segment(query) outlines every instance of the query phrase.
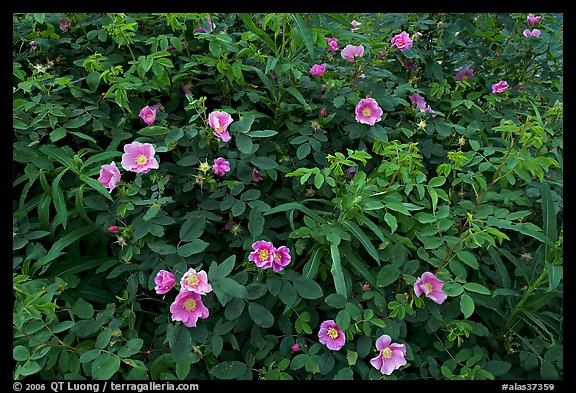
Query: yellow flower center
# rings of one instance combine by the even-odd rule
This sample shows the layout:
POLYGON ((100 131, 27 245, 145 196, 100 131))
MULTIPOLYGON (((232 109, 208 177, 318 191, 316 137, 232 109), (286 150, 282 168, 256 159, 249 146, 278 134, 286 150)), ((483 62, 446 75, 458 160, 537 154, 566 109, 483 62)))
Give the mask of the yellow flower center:
POLYGON ((137 156, 136 160, 136 164, 139 165, 145 165, 147 162, 147 157, 145 155, 141 154, 137 156))
POLYGON ((370 108, 364 108, 362 112, 365 117, 369 117, 371 115, 371 111, 370 108))
POLYGON ((218 132, 222 132, 223 131, 223 127, 222 126, 218 126, 214 129, 218 132))
POLYGON ((338 332, 335 328, 331 327, 330 327, 327 334, 333 339, 336 339, 338 336, 338 332))
POLYGON ((381 352, 384 359, 390 359, 392 356, 392 350, 388 347, 381 351, 381 352))
POLYGON ((282 259, 282 257, 280 253, 275 253, 274 258, 277 259, 282 259))
POLYGON ((261 261, 266 260, 269 258, 269 251, 267 250, 260 250, 258 254, 259 258, 261 261))
POLYGON ((428 292, 433 292, 433 288, 432 285, 433 284, 427 283, 422 284, 430 291, 428 292))
POLYGON ((196 274, 194 274, 187 277, 187 282, 190 286, 194 286, 198 284, 199 282, 199 280, 196 274))
POLYGON ((184 301, 183 306, 186 311, 191 311, 195 310, 196 306, 196 301, 193 299, 186 299, 188 300, 184 301))

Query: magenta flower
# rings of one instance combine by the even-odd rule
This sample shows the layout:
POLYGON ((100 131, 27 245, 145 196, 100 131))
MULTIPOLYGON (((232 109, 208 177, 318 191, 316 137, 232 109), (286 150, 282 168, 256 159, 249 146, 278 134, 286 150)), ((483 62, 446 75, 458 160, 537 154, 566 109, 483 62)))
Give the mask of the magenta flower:
POLYGON ((492 85, 492 93, 496 94, 500 94, 504 92, 509 87, 506 81, 501 81, 497 83, 492 85))
POLYGON ((298 351, 300 348, 299 344, 295 343, 292 347, 293 352, 294 351, 298 351))
POLYGON ((468 79, 474 76, 474 69, 470 68, 465 68, 458 71, 459 72, 455 75, 454 79, 458 81, 460 81, 468 79))
POLYGON ((326 41, 327 39, 328 49, 330 51, 337 51, 338 49, 338 40, 335 38, 331 38, 325 37, 326 41))
POLYGON ((225 112, 221 111, 214 111, 209 114, 209 123, 210 127, 214 129, 214 135, 219 138, 224 142, 228 142, 231 138, 227 130, 228 126, 233 122, 231 115, 225 112))
POLYGON ((72 23, 64 18, 60 18, 59 21, 59 26, 61 31, 66 32, 70 29, 72 23))
POLYGON ((263 179, 258 169, 257 168, 253 168, 252 174, 251 176, 253 181, 257 182, 257 183, 262 181, 263 179))
POLYGON ((355 117, 357 122, 373 126, 375 123, 380 121, 383 111, 378 105, 377 101, 372 98, 367 97, 366 99, 361 99, 355 109, 356 117, 355 117))
POLYGON ((422 111, 426 110, 426 103, 424 98, 417 93, 415 93, 410 96, 409 96, 411 103, 416 103, 416 108, 422 110, 422 111))
POLYGON ((202 270, 197 272, 194 268, 190 268, 182 277, 181 282, 182 291, 188 291, 196 293, 200 295, 204 295, 212 291, 212 286, 208 282, 208 280, 206 272, 202 270))
POLYGON ((362 288, 364 292, 365 291, 368 291, 370 289, 370 285, 367 283, 365 283, 362 288))
POLYGON ((541 35, 541 31, 538 29, 534 29, 531 31, 528 29, 526 29, 523 31, 523 35, 526 37, 535 36, 533 37, 538 37, 541 35))
POLYGON ((182 91, 186 94, 188 95, 192 95, 193 97, 193 94, 189 88, 189 87, 182 83, 179 86, 182 91))
POLYGON ((108 227, 108 231, 115 233, 117 233, 119 230, 118 226, 112 225, 108 227))
POLYGON ((324 73, 326 69, 326 63, 325 63, 321 65, 317 64, 315 64, 311 67, 309 71, 311 75, 318 77, 321 77, 324 73))
POLYGON ((527 22, 532 25, 534 25, 538 24, 538 23, 542 17, 543 16, 536 16, 532 13, 527 16, 527 22))
POLYGON ((408 58, 404 59, 403 59, 402 63, 403 63, 404 68, 410 71, 415 71, 417 68, 417 64, 411 59, 406 59, 408 58))
POLYGON ((326 345, 328 349, 333 350, 338 350, 345 345, 345 335, 334 320, 327 320, 321 323, 318 335, 320 344, 326 345))
POLYGON ((413 43, 412 39, 409 36, 404 30, 403 32, 399 34, 394 36, 391 41, 392 45, 397 47, 399 50, 404 51, 409 49, 412 47, 413 43))
POLYGON ((143 107, 140 112, 139 115, 142 120, 148 125, 152 125, 154 123, 156 116, 156 114, 161 104, 157 104, 153 106, 152 107, 148 106, 143 107))
POLYGON ((121 165, 125 170, 140 173, 148 173, 152 169, 158 169, 159 165, 156 159, 154 158, 155 150, 152 144, 148 143, 141 143, 136 141, 129 144, 124 145, 124 153, 122 157, 121 165))
POLYGON ((423 293, 429 298, 438 304, 442 304, 447 297, 446 293, 442 289, 444 282, 436 277, 433 273, 429 272, 424 272, 422 276, 417 279, 414 285, 414 290, 415 294, 419 297, 423 293))
POLYGON ((326 108, 323 108, 321 111, 321 115, 324 116, 326 116, 327 110, 326 112, 326 108))
POLYGON ((164 294, 174 287, 176 282, 174 274, 168 271, 164 270, 160 270, 157 274, 154 280, 155 284, 156 284, 155 289, 157 294, 164 294))
POLYGON ((272 267, 274 272, 278 272, 282 270, 289 264, 291 260, 290 250, 287 246, 282 246, 275 249, 273 255, 272 267))
POLYGON ((256 266, 265 269, 272 267, 275 257, 275 249, 272 243, 262 240, 260 240, 253 243, 252 247, 254 251, 249 254, 248 260, 255 262, 256 266))
POLYGON ((171 317, 173 321, 182 321, 186 327, 195 327, 199 318, 205 319, 209 316, 209 312, 201 300, 201 295, 195 292, 181 291, 176 297, 175 301, 170 306, 171 317))
POLYGON ((364 53, 364 49, 363 45, 355 46, 351 45, 347 45, 341 52, 341 57, 352 62, 354 61, 356 57, 362 57, 364 53))
POLYGON ((214 160, 214 164, 212 168, 213 172, 221 176, 230 171, 230 165, 228 161, 222 157, 218 157, 218 158, 214 160))
POLYGON ((377 339, 376 344, 376 348, 379 352, 378 356, 370 360, 371 365, 385 375, 391 375, 393 371, 406 364, 405 356, 406 354, 406 348, 404 344, 391 343, 391 337, 384 334, 377 339))
POLYGON ((103 165, 102 164, 98 181, 106 187, 109 191, 110 194, 113 189, 117 186, 120 180, 121 176, 119 169, 116 166, 114 161, 107 165, 103 165))

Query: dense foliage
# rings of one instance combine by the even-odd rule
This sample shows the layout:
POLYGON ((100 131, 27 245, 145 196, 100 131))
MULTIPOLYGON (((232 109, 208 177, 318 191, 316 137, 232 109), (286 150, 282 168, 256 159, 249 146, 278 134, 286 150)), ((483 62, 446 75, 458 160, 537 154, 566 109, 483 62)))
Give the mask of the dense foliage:
POLYGON ((563 20, 561 14, 140 14, 29 14, 13 14, 13 351, 15 380, 32 375, 53 379, 553 379, 563 378, 563 80, 563 20))

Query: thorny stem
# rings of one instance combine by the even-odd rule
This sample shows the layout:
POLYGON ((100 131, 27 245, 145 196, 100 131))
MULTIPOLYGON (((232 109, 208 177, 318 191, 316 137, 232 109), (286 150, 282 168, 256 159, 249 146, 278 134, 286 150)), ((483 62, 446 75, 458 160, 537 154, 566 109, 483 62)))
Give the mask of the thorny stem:
POLYGON ((42 346, 54 347, 58 347, 73 350, 75 351, 86 352, 86 350, 70 346, 66 344, 62 343, 60 344, 56 344, 46 343, 32 336, 31 336, 21 329, 13 325, 13 328, 31 340, 36 342, 40 344, 42 344, 42 346))

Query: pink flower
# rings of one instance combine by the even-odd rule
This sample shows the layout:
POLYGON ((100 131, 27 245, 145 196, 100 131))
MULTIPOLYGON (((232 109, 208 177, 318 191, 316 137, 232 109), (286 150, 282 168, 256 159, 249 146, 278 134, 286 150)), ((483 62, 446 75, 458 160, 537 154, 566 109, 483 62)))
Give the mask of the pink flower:
POLYGON ((160 270, 157 274, 154 280, 156 285, 155 288, 157 294, 164 294, 174 287, 176 282, 174 274, 168 271, 164 270, 160 270))
POLYGON ((470 68, 465 68, 458 71, 459 72, 455 75, 454 79, 458 81, 460 81, 468 79, 474 76, 474 69, 470 68))
POLYGON ((438 304, 442 304, 447 297, 447 296, 442 289, 444 282, 436 277, 433 273, 429 272, 424 272, 422 276, 417 279, 414 285, 414 290, 415 294, 419 297, 423 293, 429 298, 438 304))
POLYGON ((532 13, 527 16, 527 22, 532 25, 534 25, 538 24, 538 23, 542 17, 543 16, 536 16, 532 13))
POLYGON ((509 87, 506 81, 501 81, 497 83, 492 85, 492 93, 497 94, 503 93, 509 87))
POLYGON ((272 267, 274 272, 278 272, 282 270, 289 264, 291 260, 290 250, 287 246, 282 246, 275 249, 273 255, 272 267))
POLYGON ((406 354, 406 348, 404 344, 391 343, 391 337, 384 334, 377 339, 376 344, 376 348, 379 352, 378 356, 370 360, 371 365, 385 375, 391 375, 393 371, 406 364, 405 356, 406 354))
POLYGON ((275 257, 275 249, 272 243, 262 240, 260 240, 253 243, 252 247, 254 251, 249 254, 248 260, 255 262, 256 266, 265 269, 272 268, 275 257))
POLYGON ((325 63, 321 65, 317 64, 315 64, 311 67, 309 71, 311 75, 318 77, 320 77, 324 74, 326 67, 326 63, 325 63))
POLYGON ((209 114, 209 123, 210 127, 214 129, 214 135, 219 138, 224 142, 228 142, 231 138, 227 130, 228 126, 233 122, 231 115, 225 112, 221 111, 214 111, 209 114))
POLYGON ((115 233, 117 233, 119 230, 118 226, 112 225, 108 227, 108 231, 115 233))
POLYGON ((417 93, 415 93, 410 96, 409 96, 411 103, 417 102, 416 103, 416 108, 422 110, 422 111, 426 110, 426 103, 424 98, 417 93))
POLYGON ((523 31, 523 35, 526 37, 535 36, 533 37, 538 37, 541 35, 541 31, 538 29, 534 29, 531 31, 528 29, 526 29, 523 31))
POLYGON ((252 174, 251 176, 253 181, 257 182, 257 183, 263 180, 263 179, 258 169, 257 168, 253 168, 252 174))
POLYGON ((358 76, 362 79, 365 79, 366 78, 365 74, 362 74, 358 76))
POLYGON ((295 343, 292 347, 293 351, 298 351, 300 349, 299 344, 295 343))
POLYGON ((370 289, 370 285, 367 283, 365 283, 362 288, 364 292, 365 291, 368 291, 370 289))
POLYGON ((381 115, 383 114, 383 110, 379 107, 377 101, 372 98, 361 99, 355 109, 356 117, 355 117, 357 122, 365 124, 373 125, 381 120, 381 115))
POLYGON ((37 45, 36 41, 32 40, 29 44, 30 46, 29 50, 30 52, 34 52, 36 50, 37 46, 37 45))
POLYGON ((187 291, 196 293, 200 295, 204 295, 212 291, 212 286, 208 282, 208 280, 206 272, 202 270, 197 273, 195 269, 191 268, 181 277, 181 291, 187 291))
POLYGON ((113 189, 117 186, 121 178, 120 170, 116 166, 115 161, 108 165, 103 165, 102 164, 98 181, 106 187, 109 191, 110 194, 113 189))
POLYGON ((352 62, 354 61, 355 57, 362 57, 364 53, 364 49, 363 45, 358 46, 348 45, 341 51, 341 57, 352 62))
POLYGON ((324 116, 326 116, 327 110, 326 112, 326 108, 323 108, 321 111, 321 115, 324 116))
POLYGON ((156 159, 154 158, 155 150, 152 144, 148 143, 141 143, 136 141, 129 144, 124 145, 124 153, 122 157, 121 165, 125 170, 140 173, 148 173, 152 169, 156 169, 160 167, 156 159))
POLYGON ((403 59, 402 63, 403 63, 404 68, 410 71, 415 71, 417 68, 417 64, 411 59, 406 59, 408 58, 404 59, 403 59))
POLYGON ((179 86, 182 91, 186 94, 189 95, 193 95, 193 94, 189 88, 189 87, 182 83, 179 86))
POLYGON ((180 291, 175 300, 170 307, 171 317, 173 321, 182 321, 186 327, 195 327, 198 319, 200 318, 204 319, 209 316, 209 312, 201 300, 201 295, 197 293, 186 291, 180 291))
POLYGON ((338 40, 335 38, 331 38, 325 37, 326 41, 327 39, 328 49, 330 51, 337 51, 338 49, 338 40))
POLYGON ((59 21, 59 23, 61 31, 66 32, 68 31, 71 26, 71 22, 67 20, 64 18, 60 18, 59 21))
POLYGON ((152 125, 154 123, 156 116, 156 114, 161 104, 157 104, 153 106, 152 107, 148 106, 143 107, 140 112, 139 115, 142 120, 148 125, 152 125))
POLYGON ((358 30, 360 29, 355 27, 361 25, 361 23, 356 21, 357 20, 353 20, 351 23, 354 28, 351 29, 352 32, 354 32, 358 30))
POLYGON ((328 349, 333 350, 338 350, 345 345, 345 334, 339 327, 334 320, 327 320, 321 323, 318 335, 320 344, 326 345, 328 349))
POLYGON ((202 20, 197 28, 196 32, 198 32, 211 33, 216 27, 216 25, 212 22, 211 18, 208 17, 206 20, 202 20))
POLYGON ((222 157, 218 157, 218 158, 214 160, 214 164, 212 168, 212 169, 214 173, 222 176, 226 173, 230 171, 230 166, 229 162, 222 157))
POLYGON ((404 31, 403 32, 399 34, 394 36, 391 41, 392 45, 397 47, 399 50, 404 51, 409 49, 412 47, 413 43, 408 34, 404 31))

